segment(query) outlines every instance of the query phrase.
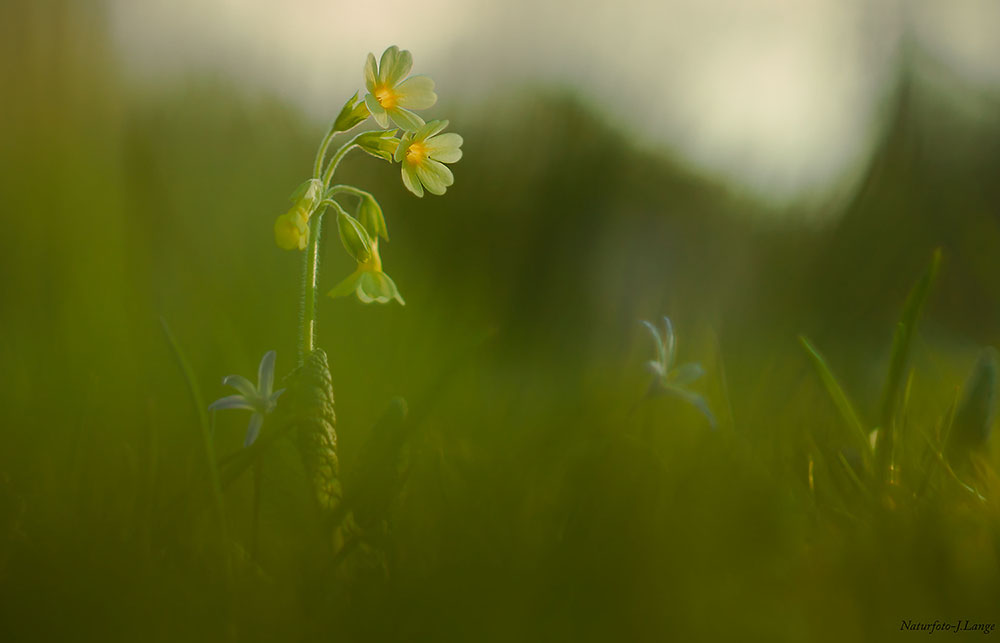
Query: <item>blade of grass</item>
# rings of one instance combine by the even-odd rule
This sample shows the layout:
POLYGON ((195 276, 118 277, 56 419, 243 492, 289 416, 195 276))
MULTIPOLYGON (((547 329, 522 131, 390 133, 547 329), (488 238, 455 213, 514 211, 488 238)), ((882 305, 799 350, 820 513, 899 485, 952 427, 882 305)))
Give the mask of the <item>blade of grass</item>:
POLYGON ((941 256, 941 249, 935 249, 928 267, 925 272, 912 288, 907 298, 900 321, 896 325, 888 370, 881 403, 880 424, 875 451, 876 466, 879 479, 884 482, 888 479, 894 445, 895 420, 899 403, 901 384, 909 358, 912 341, 918 319, 940 266, 941 256))
POLYGON ((811 359, 822 382, 845 422, 852 431, 853 438, 862 454, 866 464, 870 461, 871 453, 871 447, 864 427, 850 400, 835 377, 822 354, 811 344, 805 336, 800 335, 799 340, 811 359))
MULTIPOLYGON (((925 434, 925 438, 928 448, 922 462, 921 471, 923 472, 922 479, 917 492, 917 497, 924 497, 926 493, 935 470, 933 465, 937 452, 941 450, 935 446, 931 437, 925 434)), ((950 431, 959 401, 960 388, 956 386, 953 398, 945 415, 938 423, 936 427, 936 437, 938 444, 944 444, 946 437, 950 431)))
POLYGON ((974 488, 963 481, 961 479, 947 461, 943 453, 935 446, 926 432, 921 431, 921 434, 924 438, 931 452, 940 466, 949 476, 952 480, 958 484, 960 488, 967 492, 977 500, 984 503, 988 500, 974 488))
POLYGON ((167 323, 165 319, 161 317, 160 322, 168 344, 186 382, 192 402, 195 407, 198 419, 206 464, 209 475, 212 496, 223 542, 227 542, 227 531, 222 492, 214 450, 211 427, 208 415, 207 409, 199 390, 193 369, 167 323))

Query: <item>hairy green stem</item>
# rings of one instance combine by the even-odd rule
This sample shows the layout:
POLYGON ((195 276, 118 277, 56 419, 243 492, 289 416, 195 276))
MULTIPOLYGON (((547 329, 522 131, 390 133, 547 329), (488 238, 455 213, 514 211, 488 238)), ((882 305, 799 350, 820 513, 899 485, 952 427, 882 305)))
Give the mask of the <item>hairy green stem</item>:
POLYGON ((330 130, 321 143, 314 162, 313 178, 320 178, 328 149, 334 138, 338 132, 331 126, 330 130))
MULTIPOLYGON (((321 241, 323 215, 327 206, 335 202, 323 201, 310 221, 311 230, 308 248, 304 258, 303 277, 303 291, 301 311, 298 361, 301 366, 306 356, 314 350, 316 341, 316 310, 319 262, 319 253, 321 241)), ((357 146, 358 134, 336 151, 323 175, 323 190, 324 194, 340 162, 349 151, 357 146)), ((318 168, 322 165, 328 145, 336 132, 331 132, 322 143, 317 158, 314 175, 319 175, 318 168)), ((346 186, 338 186, 339 191, 348 191, 346 186)))
POLYGON ((359 197, 372 197, 371 193, 349 185, 339 184, 330 187, 325 194, 329 197, 337 194, 344 193, 359 197))
POLYGON ((340 162, 347 153, 352 149, 357 146, 357 140, 363 133, 356 135, 338 150, 333 156, 323 175, 323 191, 325 192, 330 183, 337 168, 340 162))
POLYGON ((312 352, 315 346, 316 307, 319 264, 319 257, 324 209, 319 209, 312 219, 309 245, 304 259, 303 282, 303 292, 301 316, 300 339, 298 361, 300 365, 304 362, 306 356, 312 352))

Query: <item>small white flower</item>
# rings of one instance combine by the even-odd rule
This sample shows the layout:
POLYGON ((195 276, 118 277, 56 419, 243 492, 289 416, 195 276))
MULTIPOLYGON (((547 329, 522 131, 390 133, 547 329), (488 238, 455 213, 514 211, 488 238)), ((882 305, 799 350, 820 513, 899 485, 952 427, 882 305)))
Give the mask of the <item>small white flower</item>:
POLYGON ((716 428, 716 421, 704 398, 697 393, 685 388, 704 374, 703 368, 698 363, 686 363, 674 368, 676 353, 676 339, 670 319, 664 315, 665 331, 662 337, 654 325, 647 321, 642 321, 652 335, 656 346, 656 359, 647 362, 646 367, 654 377, 647 395, 669 394, 682 399, 694 406, 705 415, 713 429, 716 428))
POLYGON ((272 393, 276 354, 274 350, 266 352, 259 364, 258 383, 256 387, 247 379, 238 375, 230 375, 222 379, 223 385, 230 386, 240 393, 218 399, 209 406, 209 410, 232 409, 243 409, 253 411, 244 442, 245 447, 250 446, 257 438, 265 416, 274 410, 278 399, 285 389, 280 389, 272 393))

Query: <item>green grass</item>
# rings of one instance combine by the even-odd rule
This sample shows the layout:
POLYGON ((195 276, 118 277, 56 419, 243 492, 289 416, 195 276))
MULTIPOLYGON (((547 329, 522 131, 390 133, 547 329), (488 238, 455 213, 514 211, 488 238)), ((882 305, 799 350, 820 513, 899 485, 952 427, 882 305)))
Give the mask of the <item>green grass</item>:
MULTIPOLYGON (((344 168, 344 180, 377 191, 393 234, 383 250, 408 306, 370 307, 322 298, 317 304, 317 343, 329 356, 344 493, 354 513, 337 535, 317 507, 292 433, 266 432, 252 449, 241 449, 247 415, 221 411, 209 429, 204 403, 222 395, 221 376, 253 373, 263 352, 276 349, 279 379, 296 363, 300 256, 275 249, 270 227, 310 162, 321 128, 276 98, 249 96, 223 82, 195 78, 145 91, 133 86, 111 65, 107 33, 68 20, 52 50, 3 39, 9 57, 53 55, 43 84, 23 74, 1 79, 14 127, 0 150, 0 204, 8 230, 0 240, 0 410, 0 640, 369 641, 883 641, 920 635, 899 630, 902 620, 1000 620, 1000 498, 995 441, 996 358, 986 347, 1000 345, 1000 229, 995 126, 950 117, 930 91, 902 97, 869 174, 854 197, 832 204, 842 215, 825 228, 765 223, 761 209, 675 160, 645 154, 573 98, 524 92, 485 117, 459 103, 446 110, 467 140, 454 185, 440 201, 408 199, 397 174, 364 157, 344 168), (677 324, 679 363, 699 362, 707 372, 692 387, 705 396, 721 426, 712 432, 697 409, 670 397, 646 399, 651 342, 638 321, 667 314, 677 324), (887 437, 873 451, 868 436, 878 426, 887 437)), ((352 267, 328 248, 319 282, 324 292, 352 267)))

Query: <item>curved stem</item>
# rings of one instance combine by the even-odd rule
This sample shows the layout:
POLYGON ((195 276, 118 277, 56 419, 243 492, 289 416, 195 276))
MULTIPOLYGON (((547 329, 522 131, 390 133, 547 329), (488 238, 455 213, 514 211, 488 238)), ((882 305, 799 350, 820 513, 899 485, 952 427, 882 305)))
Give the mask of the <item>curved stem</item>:
POLYGON ((370 197, 375 198, 368 192, 349 185, 340 184, 332 186, 327 190, 325 195, 327 199, 337 194, 344 193, 359 197, 370 197))
POLYGON ((325 192, 330 183, 337 168, 340 162, 347 153, 352 149, 357 146, 357 141, 361 134, 357 134, 339 149, 333 156, 323 176, 323 191, 325 192))
POLYGON ((330 198, 322 200, 320 204, 320 208, 334 208, 338 213, 342 213, 347 214, 346 210, 343 207, 340 203, 330 198))
POLYGON ((331 126, 330 130, 321 143, 314 162, 313 178, 320 178, 321 173, 328 149, 334 138, 338 132, 331 126))

